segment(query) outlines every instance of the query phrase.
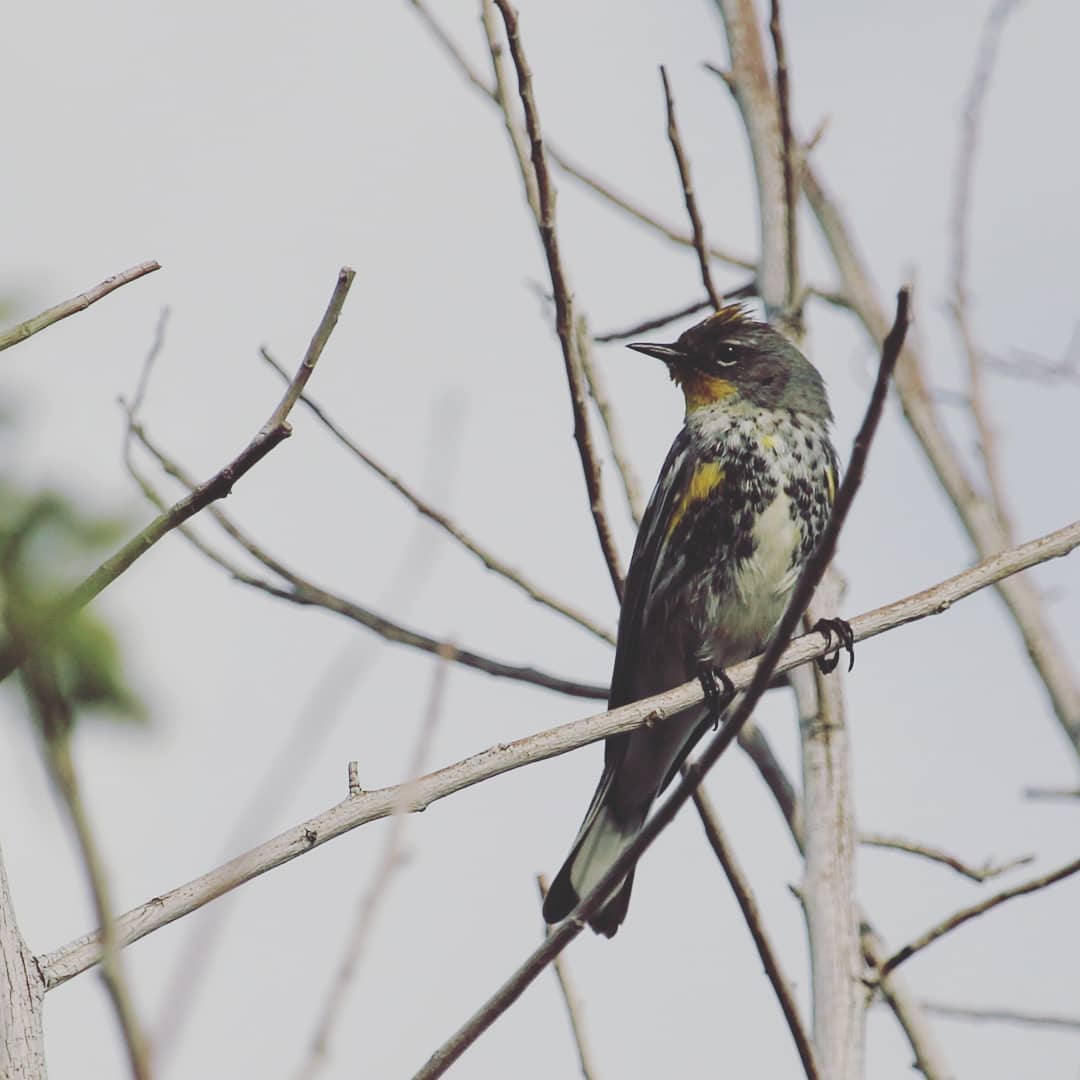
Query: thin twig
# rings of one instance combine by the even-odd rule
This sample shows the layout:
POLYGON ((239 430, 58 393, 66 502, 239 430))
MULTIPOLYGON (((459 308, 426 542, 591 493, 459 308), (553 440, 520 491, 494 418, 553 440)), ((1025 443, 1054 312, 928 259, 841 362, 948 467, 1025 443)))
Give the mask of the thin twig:
POLYGON ((40 731, 51 778, 68 814, 89 883, 95 914, 102 928, 101 963, 102 979, 119 1024, 132 1076, 139 1080, 149 1080, 151 1073, 149 1052, 124 975, 119 942, 104 862, 87 813, 71 751, 71 736, 74 720, 69 703, 62 693, 51 665, 44 656, 31 655, 21 672, 24 690, 40 731))
POLYGON ((110 277, 91 289, 73 298, 56 305, 21 323, 0 335, 0 352, 11 347, 59 321, 84 310, 113 291, 159 269, 161 264, 152 260, 144 262, 110 277))
POLYGON ((792 132, 788 65, 782 30, 779 0, 771 0, 771 14, 769 26, 776 62, 776 94, 779 116, 785 201, 787 292, 786 312, 788 319, 795 323, 799 321, 798 307, 800 299, 797 215, 799 188, 796 178, 795 156, 798 151, 792 132))
POLYGON ((503 45, 498 31, 493 0, 481 0, 481 20, 491 58, 494 78, 494 97, 500 109, 518 163, 519 171, 525 190, 526 200, 535 218, 539 219, 541 211, 536 176, 530 160, 530 144, 527 134, 514 111, 515 97, 506 66, 503 45))
MULTIPOLYGON (((361 605, 321 587, 304 577, 270 554, 247 534, 220 507, 209 507, 208 514, 231 538, 272 573, 283 579, 283 583, 276 583, 257 577, 238 567, 192 535, 184 535, 212 560, 227 569, 236 581, 298 605, 320 607, 350 619, 375 632, 386 640, 436 655, 444 655, 453 662, 497 676, 525 682, 572 696, 601 700, 607 698, 608 688, 595 684, 583 683, 551 675, 533 667, 508 664, 410 629, 361 605)), ((140 423, 131 420, 131 433, 157 460, 168 474, 189 487, 194 481, 182 468, 151 441, 140 423)))
POLYGON ((593 339, 590 334, 585 316, 579 313, 575 326, 576 345, 590 396, 597 407, 616 469, 621 479, 628 508, 635 525, 640 525, 645 506, 640 483, 630 460, 613 407, 609 399, 602 374, 595 362, 592 349, 593 339))
POLYGON ((594 335, 593 340, 598 343, 618 342, 635 339, 644 333, 664 327, 684 317, 698 313, 709 308, 711 304, 711 300, 707 298, 692 303, 680 309, 644 320, 628 328, 609 331, 602 334, 594 335))
POLYGON ((518 30, 517 13, 507 0, 495 0, 503 20, 508 44, 517 75, 519 95, 523 109, 538 197, 538 212, 534 215, 548 266, 555 308, 555 324, 563 355, 574 421, 574 438, 578 449, 592 516, 600 545, 617 596, 621 602, 623 591, 623 576, 613 534, 604 509, 601 485, 600 466, 591 435, 581 364, 577 349, 575 304, 562 266, 555 222, 555 191, 548 171, 544 145, 532 85, 532 78, 518 30))
POLYGON ((687 213, 691 224, 694 248, 697 254, 703 284, 714 310, 719 310, 722 304, 721 298, 712 280, 703 224, 696 203, 690 173, 689 163, 683 150, 676 118, 674 101, 665 67, 661 64, 660 71, 665 99, 668 137, 678 169, 687 213))
MULTIPOLYGON (((560 956, 553 961, 553 966, 567 1013, 575 1046, 579 1067, 584 1080, 593 1080, 598 1074, 592 1062, 592 1057, 585 1034, 582 1006, 578 999, 570 980, 564 958, 560 956)), ((537 882, 541 903, 546 899, 549 884, 544 874, 537 874, 537 882)), ((548 929, 545 923, 545 936, 548 929)))
MULTIPOLYGON (((698 786, 693 793, 693 800, 711 846, 727 877, 748 927, 768 978, 776 994, 808 1080, 817 1080, 821 1077, 811 1040, 800 1015, 791 986, 783 972, 778 956, 769 938, 750 884, 729 846, 711 802, 703 786, 698 786)), ((689 770, 684 766, 682 770, 684 777, 689 770)))
MULTIPOLYGON (((352 829, 389 815, 396 804, 396 787, 356 795, 187 884, 178 887, 126 913, 117 920, 118 939, 123 947, 187 914, 240 885, 352 829)), ((550 729, 510 743, 500 743, 418 780, 409 812, 419 811, 456 792, 512 770, 570 752, 591 743, 670 718, 703 701, 701 683, 695 679, 663 694, 550 729)), ((1052 559, 1065 556, 1080 545, 1080 526, 1078 522, 995 556, 928 589, 850 620, 856 643, 918 620, 943 613, 961 600, 1003 578, 1052 559)), ((101 944, 95 931, 38 958, 49 990, 99 962, 101 944)), ((834 647, 819 632, 802 635, 785 650, 774 671, 781 673, 826 654, 834 647)), ((762 659, 755 658, 731 667, 727 672, 737 690, 748 687, 762 659)))
POLYGON ((968 921, 1013 898, 1025 895, 1045 888, 1080 871, 1080 857, 1052 872, 1000 892, 980 902, 953 914, 908 944, 899 949, 878 967, 879 976, 887 975, 917 952, 925 948, 938 939, 968 921))
MULTIPOLYGON (((299 1078, 315 1077, 327 1063, 330 1039, 335 1026, 339 1023, 348 993, 380 907, 384 901, 393 878, 404 862, 403 842, 408 809, 412 794, 410 782, 399 785, 398 803, 391 811, 392 820, 370 885, 357 904, 353 924, 319 1014, 319 1019, 304 1062, 298 1071, 299 1078)), ((407 772, 414 779, 421 776, 444 703, 448 666, 446 657, 440 657, 435 666, 424 714, 417 733, 407 772)))
POLYGON ((443 1074, 520 996, 541 972, 583 929, 589 917, 597 911, 684 804, 689 801, 695 788, 732 742, 778 670, 779 662, 833 553, 838 535, 863 477, 869 447, 884 407, 890 376, 903 343, 908 321, 909 293, 905 287, 898 295, 896 320, 883 348, 878 378, 862 425, 856 437, 848 467, 821 539, 799 577, 786 610, 778 624, 746 690, 734 706, 720 731, 714 736, 672 793, 656 808, 633 841, 629 843, 565 921, 556 928, 549 937, 457 1031, 432 1054, 413 1080, 431 1080, 443 1074))
POLYGON ((240 453, 228 464, 159 516, 40 617, 35 626, 25 628, 22 644, 8 640, 0 650, 0 682, 24 661, 30 642, 39 644, 70 616, 91 601, 163 537, 212 503, 228 495, 238 481, 292 433, 286 417, 311 374, 337 319, 354 277, 354 271, 346 267, 341 270, 330 301, 292 383, 268 420, 240 453))
MULTIPOLYGON (((508 564, 470 536, 447 515, 433 506, 400 478, 359 446, 314 398, 304 393, 300 400, 319 420, 326 429, 355 457, 413 506, 416 511, 443 530, 465 549, 478 558, 487 569, 516 585, 533 600, 575 623, 596 636, 614 645, 615 637, 612 631, 599 625, 588 616, 571 605, 555 598, 531 581, 520 571, 508 564)), ((263 360, 285 380, 289 375, 265 347, 259 352, 263 360)))
MULTIPOLYGON (((949 1067, 937 1033, 928 1022, 924 1011, 901 975, 894 973, 880 980, 878 987, 883 998, 891 1008, 905 1034, 914 1055, 913 1067, 921 1072, 926 1080, 955 1080, 955 1071, 949 1067)), ((877 968, 888 954, 879 933, 864 919, 860 927, 861 943, 864 960, 871 968, 877 968)))
POLYGON ((859 843, 866 846, 894 850, 918 856, 947 866, 968 879, 980 883, 1034 861, 1035 855, 1017 857, 1002 863, 994 863, 989 860, 977 867, 964 862, 946 851, 929 845, 918 843, 902 837, 863 832, 858 836, 859 843))
POLYGON ((1025 788, 1024 797, 1032 799, 1063 800, 1080 799, 1080 788, 1025 788))
POLYGON ((1018 5, 1018 0, 998 0, 988 15, 982 31, 975 64, 965 100, 956 164, 950 233, 952 244, 952 312, 961 344, 968 366, 970 405, 990 496, 1010 543, 1013 537, 986 394, 983 358, 972 327, 967 286, 967 265, 970 242, 969 231, 973 194, 974 166, 983 106, 992 75, 1005 21, 1018 5))
MULTIPOLYGON (((615 190, 612 186, 572 160, 569 156, 550 141, 545 141, 548 156, 562 171, 635 220, 677 244, 693 248, 694 241, 691 235, 660 219, 615 190)), ((469 83, 494 104, 499 104, 496 92, 472 64, 422 0, 410 0, 415 11, 469 83)), ((756 263, 750 258, 710 245, 708 251, 710 257, 733 267, 753 271, 757 269, 756 263)), ((810 286, 807 292, 837 307, 846 308, 850 305, 842 292, 818 286, 810 286)))
POLYGON ((928 1001, 922 1001, 921 1005, 928 1013, 951 1019, 974 1021, 1008 1023, 1031 1027, 1039 1027, 1075 1032, 1080 1032, 1080 1015, 1072 1015, 1036 1012, 1007 1008, 979 1008, 928 1001))

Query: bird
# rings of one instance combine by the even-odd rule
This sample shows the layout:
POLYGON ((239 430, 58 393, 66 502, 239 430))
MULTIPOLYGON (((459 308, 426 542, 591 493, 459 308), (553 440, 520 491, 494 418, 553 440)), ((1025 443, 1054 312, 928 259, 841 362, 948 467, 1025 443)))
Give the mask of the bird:
MULTIPOLYGON (((669 344, 634 342, 627 347, 663 362, 684 397, 685 417, 664 462, 640 524, 625 583, 608 704, 613 709, 700 677, 706 699, 661 723, 607 738, 602 775, 569 854, 550 887, 542 910, 547 924, 555 924, 570 914, 641 830, 656 798, 732 696, 724 669, 761 652, 781 618, 799 575, 821 539, 835 495, 840 466, 829 435, 832 416, 824 382, 815 366, 778 329, 755 319, 746 304, 724 305, 669 344)), ((588 921, 595 932, 612 938, 626 917, 635 871, 633 867, 588 921)))

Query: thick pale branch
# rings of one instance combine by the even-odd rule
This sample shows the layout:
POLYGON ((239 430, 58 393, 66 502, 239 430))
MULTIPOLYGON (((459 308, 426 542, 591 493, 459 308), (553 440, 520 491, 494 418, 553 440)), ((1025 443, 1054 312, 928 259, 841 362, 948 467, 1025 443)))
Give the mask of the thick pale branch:
POLYGON ((61 320, 84 310, 113 291, 159 269, 161 265, 155 261, 146 261, 115 275, 76 297, 63 302, 19 324, 10 330, 0 335, 0 352, 11 347, 61 320))
MULTIPOLYGON (((207 874, 131 910, 117 920, 118 938, 124 946, 199 908, 215 898, 347 831, 391 814, 400 794, 400 786, 365 793, 347 800, 207 874)), ((415 796, 407 809, 417 811, 460 790, 522 766, 554 757, 594 742, 669 717, 702 700, 701 684, 696 679, 664 694, 605 713, 575 721, 508 744, 499 744, 415 781, 415 796)), ((1080 544, 1080 520, 1063 529, 996 556, 925 591, 852 619, 851 625, 856 642, 923 618, 942 613, 961 599, 1003 578, 1049 559, 1066 555, 1080 544)), ((94 932, 38 958, 50 989, 99 962, 100 944, 94 932)), ((830 646, 819 632, 799 637, 785 651, 775 669, 780 673, 827 653, 830 646)), ((759 662, 753 659, 730 669, 729 674, 738 689, 748 687, 759 662)))
POLYGON ((3 859, 0 852, 0 1076, 7 1080, 43 1080, 46 1074, 43 1028, 44 980, 38 964, 22 938, 16 918, 3 859))
POLYGON ((764 49, 753 0, 716 0, 724 25, 729 48, 731 70, 726 80, 741 114, 751 150, 758 198, 761 254, 757 274, 758 292, 765 304, 769 316, 783 317, 787 310, 789 254, 786 198, 782 157, 783 142, 779 108, 765 60, 764 49))

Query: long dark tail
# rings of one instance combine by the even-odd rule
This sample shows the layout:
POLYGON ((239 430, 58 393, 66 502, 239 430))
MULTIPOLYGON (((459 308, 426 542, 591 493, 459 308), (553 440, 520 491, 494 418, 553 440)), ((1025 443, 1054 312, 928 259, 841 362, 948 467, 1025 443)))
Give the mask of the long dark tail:
MULTIPOLYGON (((570 853, 551 885, 542 910, 548 925, 557 922, 569 915, 581 898, 591 890, 641 829, 647 812, 647 806, 630 821, 619 820, 609 804, 614 770, 605 770, 570 853)), ((611 938, 625 918, 629 902, 633 879, 632 870, 589 921, 592 930, 611 938)))

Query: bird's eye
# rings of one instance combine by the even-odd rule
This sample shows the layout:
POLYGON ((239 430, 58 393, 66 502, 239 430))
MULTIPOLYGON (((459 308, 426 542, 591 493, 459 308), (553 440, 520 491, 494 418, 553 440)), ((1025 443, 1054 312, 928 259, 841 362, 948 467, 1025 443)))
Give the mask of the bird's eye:
POLYGON ((717 363, 722 366, 733 366, 736 362, 736 351, 734 346, 730 344, 723 344, 717 349, 716 359, 717 363))

